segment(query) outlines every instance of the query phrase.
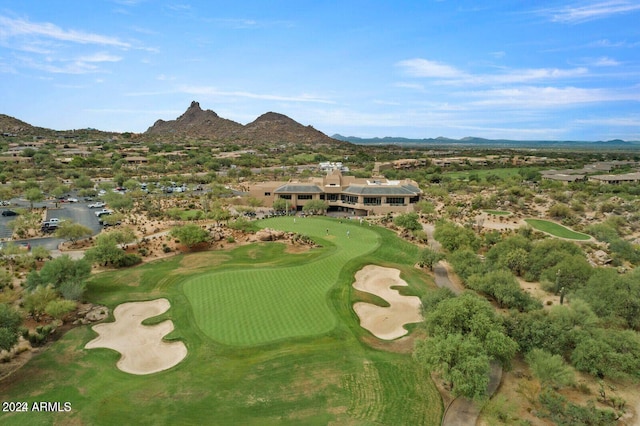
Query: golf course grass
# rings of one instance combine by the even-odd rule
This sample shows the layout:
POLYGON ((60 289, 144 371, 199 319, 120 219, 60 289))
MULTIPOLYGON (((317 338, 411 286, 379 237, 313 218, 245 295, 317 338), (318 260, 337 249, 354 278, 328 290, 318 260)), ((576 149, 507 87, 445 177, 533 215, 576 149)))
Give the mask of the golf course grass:
POLYGON ((525 222, 531 226, 535 229, 549 234, 556 237, 575 240, 585 241, 591 239, 591 236, 581 233, 576 232, 570 229, 556 223, 545 220, 535 219, 525 219, 525 222))
POLYGON ((485 213, 493 215, 502 216, 506 216, 511 215, 511 213, 507 211, 497 210, 484 210, 485 213))
MULTIPOLYGON (((267 242, 172 257, 132 268, 96 274, 88 284, 86 299, 113 308, 124 302, 167 298, 172 306, 166 313, 144 321, 148 326, 170 319, 176 328, 165 339, 183 341, 188 350, 187 357, 173 368, 141 377, 123 372, 115 366, 121 354, 109 349, 85 349, 85 344, 98 335, 88 326, 75 327, 0 384, 1 401, 26 401, 30 406, 37 401, 70 402, 70 412, 0 413, 0 425, 90 424, 95 425, 132 424, 164 425, 185 424, 299 425, 350 424, 438 425, 443 411, 442 400, 427 372, 412 359, 408 349, 398 352, 395 342, 378 341, 360 326, 352 307, 355 301, 374 301, 351 287, 355 272, 368 263, 399 269, 408 286, 401 289, 402 294, 422 296, 434 288, 432 280, 414 266, 420 250, 386 229, 326 218, 283 218, 255 222, 260 226, 298 232, 313 237, 320 247, 290 253, 284 243, 267 242), (375 349, 367 343, 375 341, 375 349)), ((420 333, 419 326, 412 326, 413 334, 420 333)))

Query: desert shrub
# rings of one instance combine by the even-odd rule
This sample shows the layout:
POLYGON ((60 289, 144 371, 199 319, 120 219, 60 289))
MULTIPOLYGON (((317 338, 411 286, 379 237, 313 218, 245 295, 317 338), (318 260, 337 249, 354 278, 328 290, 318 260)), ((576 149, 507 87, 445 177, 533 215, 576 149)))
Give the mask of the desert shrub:
POLYGON ((137 254, 127 253, 116 261, 115 263, 114 261, 114 266, 119 267, 127 267, 132 266, 138 264, 142 262, 142 258, 138 255, 137 254))

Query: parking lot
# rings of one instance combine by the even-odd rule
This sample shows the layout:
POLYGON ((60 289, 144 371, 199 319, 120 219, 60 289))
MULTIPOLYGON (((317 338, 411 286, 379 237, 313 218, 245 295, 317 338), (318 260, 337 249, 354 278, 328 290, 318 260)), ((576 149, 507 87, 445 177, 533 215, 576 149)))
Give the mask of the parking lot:
MULTIPOLYGON (((84 202, 74 203, 58 203, 56 208, 56 202, 46 202, 33 205, 36 209, 46 207, 45 221, 55 218, 72 221, 83 225, 92 230, 93 235, 99 233, 101 229, 98 219, 93 212, 94 211, 86 206, 91 203, 84 202)), ((31 240, 31 246, 44 246, 48 249, 55 249, 63 240, 52 236, 43 234, 42 237, 31 240)), ((5 240, 11 238, 12 232, 7 223, 14 220, 16 216, 0 216, 0 238, 5 240)), ((18 200, 14 200, 11 206, 1 208, 0 212, 4 210, 14 210, 17 208, 28 208, 29 204, 18 200)))

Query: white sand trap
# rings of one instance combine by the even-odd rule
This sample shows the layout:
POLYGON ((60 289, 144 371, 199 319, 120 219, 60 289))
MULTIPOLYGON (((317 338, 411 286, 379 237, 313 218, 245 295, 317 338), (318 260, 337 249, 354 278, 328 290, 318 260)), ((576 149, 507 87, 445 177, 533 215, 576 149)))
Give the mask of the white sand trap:
POLYGON ((116 366, 121 370, 128 373, 139 375, 149 374, 165 370, 174 366, 183 360, 187 354, 187 349, 183 342, 166 342, 162 340, 164 336, 171 332, 174 328, 172 321, 167 320, 155 325, 149 326, 141 325, 145 319, 157 316, 165 312, 171 307, 168 299, 158 299, 153 301, 124 303, 116 307, 114 311, 115 322, 98 324, 91 328, 100 335, 85 345, 86 349, 97 348, 107 348, 115 350, 123 354, 116 366))
POLYGON ((354 304, 354 309, 360 319, 360 325, 380 339, 392 340, 403 336, 409 332, 402 326, 409 323, 421 322, 423 318, 421 314, 421 302, 418 297, 401 295, 397 290, 390 288, 394 286, 408 286, 406 282, 400 278, 400 273, 399 269, 387 268, 369 264, 356 273, 353 287, 358 290, 374 294, 389 302, 390 307, 382 307, 360 301, 354 304))

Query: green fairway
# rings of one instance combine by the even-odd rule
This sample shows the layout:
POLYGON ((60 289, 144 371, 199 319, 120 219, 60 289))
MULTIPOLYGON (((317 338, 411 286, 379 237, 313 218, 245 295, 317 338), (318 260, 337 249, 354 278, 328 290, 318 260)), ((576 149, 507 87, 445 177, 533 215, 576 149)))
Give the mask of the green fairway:
POLYGON ((409 286, 401 289, 403 294, 422 296, 435 286, 429 277, 414 267, 420 250, 386 229, 325 218, 281 218, 255 222, 260 226, 299 232, 313 237, 320 246, 291 252, 286 244, 275 242, 256 243, 227 249, 180 255, 127 269, 95 274, 88 284, 86 299, 113 308, 124 302, 166 298, 172 303, 168 312, 144 322, 152 325, 170 318, 176 329, 164 338, 184 342, 188 350, 187 358, 169 370, 138 377, 121 371, 115 365, 121 355, 110 349, 85 349, 85 344, 97 336, 88 325, 74 328, 0 384, 0 401, 58 401, 71 403, 71 412, 25 413, 0 412, 0 425, 88 424, 109 426, 115 424, 174 425, 178 424, 261 425, 391 424, 396 425, 439 425, 444 405, 429 375, 410 355, 411 341, 399 353, 395 342, 377 341, 361 327, 351 305, 356 301, 374 302, 368 293, 355 292, 352 287, 354 273, 367 263, 399 268, 409 286))
POLYGON ((253 345, 289 337, 303 336, 323 333, 332 329, 337 322, 327 303, 327 292, 337 281, 340 273, 346 263, 375 249, 378 244, 378 235, 367 227, 345 221, 341 223, 334 220, 316 218, 298 219, 294 225, 292 217, 282 217, 262 221, 261 226, 292 230, 317 239, 323 245, 329 245, 334 247, 330 254, 309 262, 285 267, 272 267, 270 263, 259 265, 253 268, 218 272, 196 276, 184 283, 184 291, 192 306, 197 323, 204 333, 218 342, 237 345, 253 345))
POLYGON ((561 238, 585 241, 591 239, 589 235, 581 233, 576 232, 556 223, 544 220, 536 219, 525 219, 526 223, 538 230, 552 235, 561 238))
POLYGON ((511 215, 511 213, 507 211, 497 210, 484 210, 485 213, 493 215, 502 216, 506 216, 511 215))

